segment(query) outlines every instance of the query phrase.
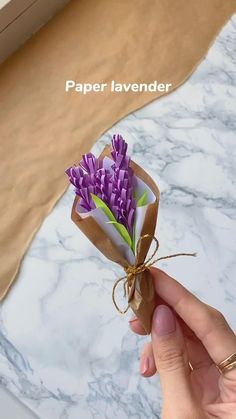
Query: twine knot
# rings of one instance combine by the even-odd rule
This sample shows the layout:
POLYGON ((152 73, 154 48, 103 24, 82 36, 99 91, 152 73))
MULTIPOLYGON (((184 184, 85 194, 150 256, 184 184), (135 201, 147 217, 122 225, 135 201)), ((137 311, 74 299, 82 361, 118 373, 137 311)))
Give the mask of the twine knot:
POLYGON ((156 237, 147 234, 140 237, 137 243, 136 250, 137 256, 139 253, 142 240, 149 238, 150 240, 155 242, 155 247, 153 252, 149 258, 141 264, 133 265, 129 265, 124 268, 126 275, 116 280, 113 287, 112 294, 112 299, 114 304, 116 308, 119 313, 124 314, 129 310, 129 303, 126 308, 127 309, 121 310, 117 303, 115 295, 116 289, 119 283, 123 281, 124 298, 129 295, 129 290, 135 286, 135 282, 138 274, 143 272, 148 269, 156 263, 161 260, 168 259, 180 256, 190 256, 195 257, 197 253, 178 253, 161 257, 154 259, 154 257, 157 253, 159 248, 159 242, 156 237))
POLYGON ((139 273, 140 273, 147 269, 146 264, 144 263, 141 264, 136 266, 137 265, 131 265, 126 268, 125 267, 125 271, 127 275, 127 279, 130 278, 131 278, 139 273))

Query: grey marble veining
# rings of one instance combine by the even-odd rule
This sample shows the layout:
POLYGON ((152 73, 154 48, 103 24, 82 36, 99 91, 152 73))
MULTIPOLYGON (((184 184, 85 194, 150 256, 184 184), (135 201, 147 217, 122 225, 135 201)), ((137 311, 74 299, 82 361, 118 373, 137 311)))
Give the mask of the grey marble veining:
MULTIPOLYGON (((111 300, 112 285, 121 272, 119 267, 107 261, 87 240, 70 220, 70 213, 74 195, 73 189, 69 188, 42 226, 25 257, 18 280, 0 308, 0 382, 39 415, 42 419, 151 419, 160 417, 161 399, 158 376, 146 380, 139 375, 139 354, 145 339, 132 334, 127 325, 128 316, 121 316, 116 312, 111 300)), ((158 184, 161 191, 161 200, 157 232, 161 244, 160 255, 181 251, 197 251, 197 259, 185 258, 162 262, 160 266, 205 301, 223 311, 230 324, 236 329, 235 307, 236 297, 236 191, 235 187, 236 171, 236 18, 234 17, 225 27, 210 50, 206 58, 187 82, 173 93, 149 105, 125 118, 101 137, 93 149, 98 154, 114 133, 121 133, 129 143, 129 148, 134 160, 145 168, 158 184)))

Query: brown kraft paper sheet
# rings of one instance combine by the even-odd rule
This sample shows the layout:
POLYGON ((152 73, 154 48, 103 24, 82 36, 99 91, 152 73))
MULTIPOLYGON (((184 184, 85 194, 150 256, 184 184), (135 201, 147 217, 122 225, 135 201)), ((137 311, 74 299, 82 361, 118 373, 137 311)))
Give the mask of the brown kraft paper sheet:
POLYGON ((1 158, 0 171, 0 252, 1 256, 0 273, 0 300, 4 297, 15 278, 26 250, 43 220, 52 209, 67 187, 67 181, 64 170, 73 163, 79 161, 82 154, 88 151, 99 136, 121 118, 164 93, 111 93, 108 88, 104 93, 90 93, 85 96, 74 92, 64 93, 65 80, 70 79, 79 82, 91 82, 106 83, 112 80, 123 83, 150 83, 155 81, 172 84, 172 90, 184 82, 204 56, 216 35, 236 9, 236 0, 120 0, 73 0, 55 18, 0 67, 0 154, 1 158))

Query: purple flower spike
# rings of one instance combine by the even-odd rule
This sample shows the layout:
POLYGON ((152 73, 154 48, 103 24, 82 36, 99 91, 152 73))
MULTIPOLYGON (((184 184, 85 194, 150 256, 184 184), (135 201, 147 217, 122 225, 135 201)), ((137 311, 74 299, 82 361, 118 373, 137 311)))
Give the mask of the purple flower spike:
POLYGON ((114 161, 114 165, 112 167, 114 173, 113 188, 113 192, 116 197, 116 206, 115 208, 117 220, 125 226, 132 238, 135 213, 136 203, 133 197, 134 186, 134 182, 133 171, 130 167, 130 158, 126 155, 127 149, 127 144, 121 135, 114 135, 112 141, 113 150, 112 150, 111 154, 114 161))
POLYGON ((113 183, 112 175, 109 170, 102 168, 97 171, 97 172, 95 176, 95 186, 96 192, 95 194, 100 198, 109 206, 109 203, 112 192, 112 181, 113 183))
POLYGON ((87 187, 89 188, 83 188, 78 191, 79 193, 77 194, 81 197, 80 202, 81 207, 83 207, 86 211, 90 211, 90 210, 95 208, 95 205, 91 197, 91 193, 94 193, 95 191, 93 187, 91 186, 87 187))
POLYGON ((118 167, 121 169, 128 169, 130 162, 130 158, 126 156, 127 149, 128 145, 127 144, 121 135, 117 134, 119 135, 113 135, 112 142, 113 151, 111 153, 113 159, 117 168, 118 167))
POLYGON ((77 179, 78 180, 83 177, 83 172, 81 168, 76 166, 71 166, 73 167, 68 168, 65 173, 67 174, 69 178, 71 183, 75 186, 76 186, 77 179))
POLYGON ((92 199, 91 192, 101 199, 109 207, 117 221, 125 226, 132 238, 133 234, 134 222, 135 217, 136 203, 134 197, 134 178, 133 171, 130 166, 130 158, 126 155, 128 145, 120 134, 112 136, 112 150, 111 154, 114 162, 110 169, 105 169, 102 161, 98 159, 91 153, 84 155, 79 166, 70 167, 66 171, 70 181, 75 187, 76 194, 80 196, 80 206, 86 211, 90 211, 96 207, 92 199))
POLYGON ((72 166, 66 170, 66 174, 68 175, 70 181, 76 188, 76 190, 81 188, 83 187, 87 187, 89 184, 89 179, 87 175, 85 175, 83 171, 80 167, 76 166, 72 166))
POLYGON ((80 204, 86 211, 90 211, 90 210, 95 208, 95 206, 92 200, 91 196, 91 192, 94 193, 95 189, 91 182, 89 175, 85 173, 84 172, 79 166, 72 166, 66 170, 66 174, 67 174, 71 183, 75 186, 75 190, 76 194, 80 196, 81 200, 80 199, 80 204))
POLYGON ((102 169, 102 161, 98 160, 92 153, 87 153, 89 154, 84 155, 80 163, 80 166, 89 174, 95 174, 101 167, 102 169))

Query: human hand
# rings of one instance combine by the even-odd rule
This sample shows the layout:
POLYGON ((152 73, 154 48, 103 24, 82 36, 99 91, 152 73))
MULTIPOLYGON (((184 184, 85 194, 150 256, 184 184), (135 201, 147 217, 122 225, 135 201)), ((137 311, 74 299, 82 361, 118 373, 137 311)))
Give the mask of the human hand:
MULTIPOLYGON (((236 419, 236 368, 221 374, 216 366, 236 351, 236 336, 221 313, 199 300, 175 280, 160 270, 153 268, 151 270, 157 295, 157 307, 154 313, 151 333, 152 341, 145 345, 141 356, 140 369, 143 376, 150 377, 158 371, 160 375, 160 380, 163 393, 163 410, 162 415, 163 419, 188 419, 219 418, 236 419)), ((130 327, 136 334, 145 335, 145 332, 138 319, 134 317, 130 322, 130 327)))

